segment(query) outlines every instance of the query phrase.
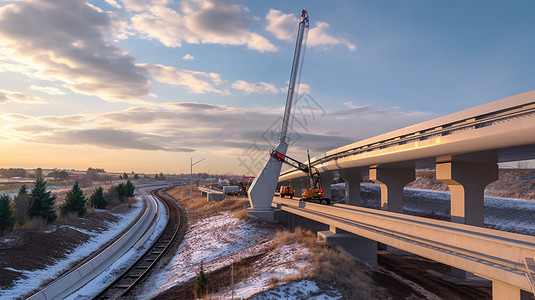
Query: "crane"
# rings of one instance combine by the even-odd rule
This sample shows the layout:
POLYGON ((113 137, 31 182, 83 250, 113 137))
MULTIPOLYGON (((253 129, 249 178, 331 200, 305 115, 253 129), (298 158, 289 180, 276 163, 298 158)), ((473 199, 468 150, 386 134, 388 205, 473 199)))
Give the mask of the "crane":
MULTIPOLYGON (((255 178, 248 191, 249 200, 253 211, 259 212, 271 211, 271 205, 282 165, 281 161, 270 156, 260 173, 255 178)), ((309 17, 307 12, 304 8, 301 13, 301 18, 298 25, 298 31, 288 89, 286 103, 280 135, 277 147, 274 149, 279 153, 285 155, 288 148, 287 135, 291 112, 292 105, 299 67, 302 62, 301 55, 302 50, 306 47, 306 43, 303 48, 303 43, 308 33, 309 17)))
MULTIPOLYGON (((328 205, 330 204, 330 199, 325 198, 324 190, 322 186, 321 177, 315 168, 312 167, 310 161, 310 155, 307 149, 308 165, 298 161, 286 155, 279 152, 274 149, 270 150, 270 151, 270 156, 276 159, 305 173, 309 176, 310 183, 310 187, 308 189, 304 189, 302 193, 302 200, 315 200, 319 202, 328 205)), ((288 186, 281 186, 280 193, 282 198, 286 193, 292 198, 294 193, 292 188, 288 186)))

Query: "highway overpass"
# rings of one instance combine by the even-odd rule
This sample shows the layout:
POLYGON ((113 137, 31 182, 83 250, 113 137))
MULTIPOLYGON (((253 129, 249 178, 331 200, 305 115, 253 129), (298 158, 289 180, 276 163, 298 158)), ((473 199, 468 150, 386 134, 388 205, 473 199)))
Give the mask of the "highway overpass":
MULTIPOLYGON (((522 160, 535 158, 535 90, 524 93, 502 99, 347 145, 327 152, 322 156, 312 160, 312 165, 321 175, 326 196, 330 196, 330 186, 336 173, 346 182, 346 205, 318 206, 285 200, 276 200, 272 204, 284 212, 310 219, 327 225, 329 230, 321 234, 326 240, 341 241, 350 233, 363 237, 357 244, 367 253, 376 251, 378 241, 452 266, 491 279, 493 283, 493 299, 522 299, 531 288, 525 273, 529 271, 523 262, 535 256, 535 238, 482 228, 484 219, 484 189, 490 183, 498 179, 498 163, 522 160), (449 186, 451 194, 451 223, 403 215, 403 189, 406 184, 415 180, 415 169, 422 168, 436 169, 436 179, 449 186), (384 212, 361 208, 360 183, 362 175, 366 175, 381 187, 381 207, 384 212)), ((308 179, 303 172, 291 170, 281 174, 278 185, 291 185, 300 194, 308 179)))

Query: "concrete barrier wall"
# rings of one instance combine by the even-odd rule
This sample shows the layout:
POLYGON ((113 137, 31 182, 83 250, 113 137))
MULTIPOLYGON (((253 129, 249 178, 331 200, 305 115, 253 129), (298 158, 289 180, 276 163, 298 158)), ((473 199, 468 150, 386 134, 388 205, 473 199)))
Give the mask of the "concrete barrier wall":
POLYGON ((535 237, 466 225, 359 207, 344 205, 328 206, 283 199, 274 198, 274 202, 284 211, 317 221, 370 239, 468 271, 494 280, 498 280, 527 290, 531 289, 524 275, 523 261, 525 257, 535 257, 535 237))
POLYGON ((141 218, 127 232, 111 245, 102 252, 92 259, 72 272, 66 274, 45 287, 40 291, 28 298, 34 300, 41 300, 60 299, 65 297, 74 292, 98 275, 117 260, 121 256, 129 250, 139 239, 144 238, 144 233, 148 234, 148 228, 158 212, 156 200, 151 197, 148 200, 148 204, 141 218))
MULTIPOLYGON (((138 240, 134 246, 135 249, 137 249, 144 245, 147 240, 151 237, 158 224, 160 217, 161 210, 161 206, 160 205, 156 205, 156 217, 154 221, 153 220, 152 225, 142 237, 138 240)), ((148 196, 154 201, 158 201, 156 198, 151 195, 148 196)))

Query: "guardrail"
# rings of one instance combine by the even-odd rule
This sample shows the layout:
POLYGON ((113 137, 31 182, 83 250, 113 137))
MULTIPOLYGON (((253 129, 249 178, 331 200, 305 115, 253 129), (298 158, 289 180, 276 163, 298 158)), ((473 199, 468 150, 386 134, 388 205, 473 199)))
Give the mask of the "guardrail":
POLYGON ((498 280, 528 290, 532 289, 525 275, 526 269, 523 262, 525 257, 535 257, 535 237, 449 222, 347 205, 337 204, 333 206, 326 206, 312 203, 286 199, 274 198, 273 202, 276 206, 284 211, 320 222, 418 255, 494 280, 498 280))
POLYGON ((158 212, 158 205, 154 198, 151 197, 145 210, 141 218, 122 236, 95 257, 81 266, 57 279, 29 298, 33 300, 40 300, 61 299, 71 294, 86 284, 115 262, 115 260, 126 253, 143 235, 148 233, 148 229, 158 212))

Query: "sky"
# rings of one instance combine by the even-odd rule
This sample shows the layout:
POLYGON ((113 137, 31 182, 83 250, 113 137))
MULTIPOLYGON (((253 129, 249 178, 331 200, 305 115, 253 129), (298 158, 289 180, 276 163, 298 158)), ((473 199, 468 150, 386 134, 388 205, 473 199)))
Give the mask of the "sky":
POLYGON ((295 98, 289 155, 304 160, 307 148, 315 156, 353 142, 495 100, 535 89, 535 1, 436 1, 418 0, 396 1, 330 1, 130 0, 35 0, 3 1, 0 5, 0 167, 79 169, 102 168, 108 171, 158 173, 190 173, 190 162, 202 161, 194 166, 193 172, 255 175, 266 159, 268 151, 277 142, 284 108, 300 12, 307 8, 310 19, 298 94, 295 98))

